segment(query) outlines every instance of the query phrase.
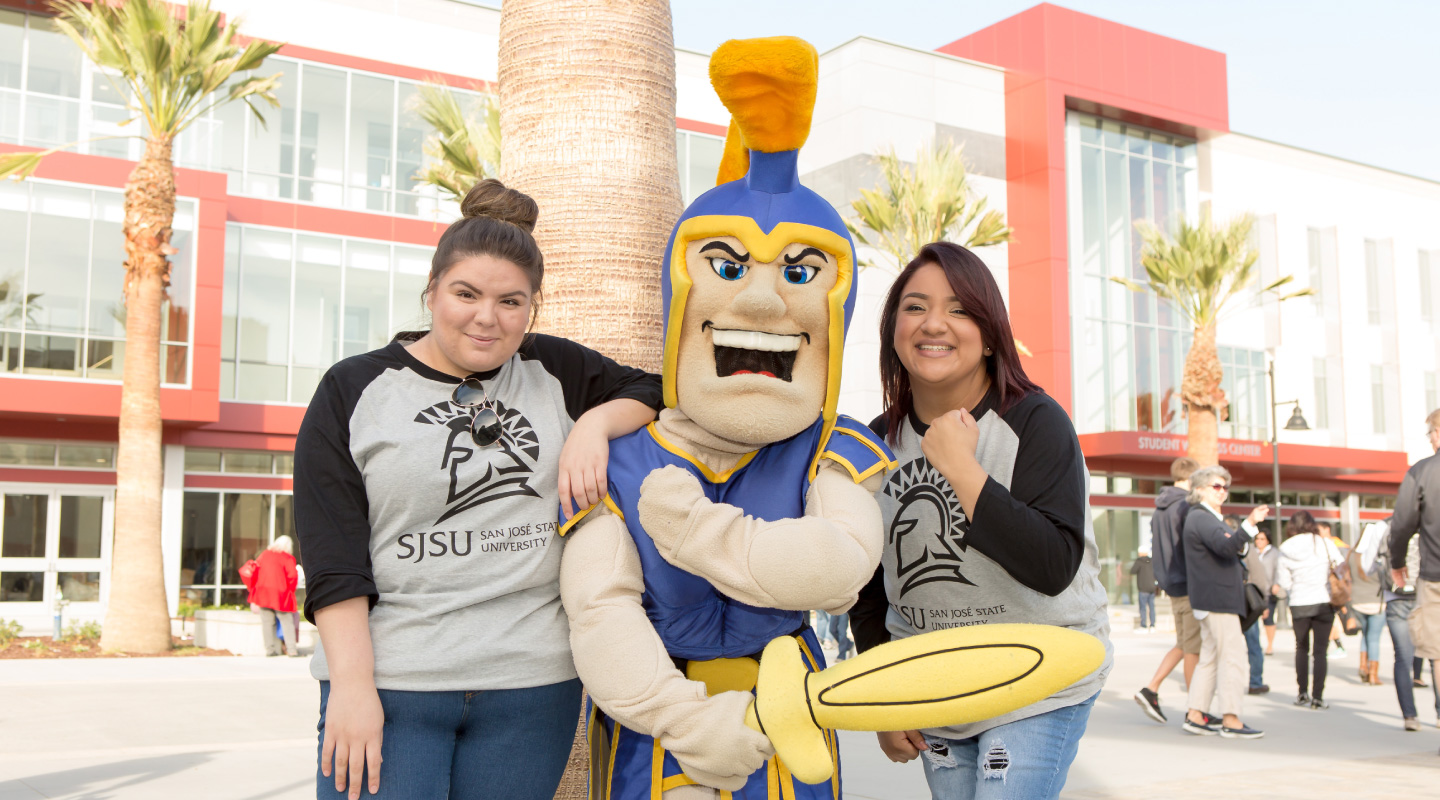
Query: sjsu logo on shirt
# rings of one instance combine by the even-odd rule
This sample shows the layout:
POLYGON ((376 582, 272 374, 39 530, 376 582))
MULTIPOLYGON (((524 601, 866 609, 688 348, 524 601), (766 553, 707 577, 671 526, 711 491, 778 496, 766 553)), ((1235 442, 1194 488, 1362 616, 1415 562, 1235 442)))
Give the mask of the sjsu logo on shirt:
POLYGON ((901 583, 900 595, 932 582, 952 582, 975 585, 959 571, 963 560, 959 553, 965 550, 964 535, 970 527, 963 508, 948 481, 922 457, 905 464, 887 479, 883 492, 899 504, 887 534, 887 544, 894 547, 897 561, 896 574, 901 583))
POLYGON ((533 474, 541 452, 538 435, 528 420, 521 413, 495 401, 494 408, 502 422, 503 434, 490 448, 480 448, 473 443, 469 430, 474 410, 455 406, 446 401, 421 410, 413 420, 418 423, 442 426, 448 429, 448 435, 440 460, 440 468, 449 472, 448 492, 444 502, 444 510, 434 523, 438 525, 458 514, 488 502, 514 496, 541 497, 527 482, 533 474))

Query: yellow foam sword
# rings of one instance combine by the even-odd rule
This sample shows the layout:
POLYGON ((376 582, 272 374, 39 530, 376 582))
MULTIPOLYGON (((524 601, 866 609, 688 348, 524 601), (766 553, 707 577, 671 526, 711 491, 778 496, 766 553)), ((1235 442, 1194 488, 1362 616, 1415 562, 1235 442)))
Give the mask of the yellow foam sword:
POLYGON ((809 673, 794 636, 773 639, 762 652, 755 697, 747 712, 745 724, 769 737, 779 757, 799 780, 813 785, 830 779, 834 769, 823 730, 890 731, 954 726, 993 718, 1027 706, 1079 681, 1100 667, 1105 657, 1104 645, 1094 636, 1065 628, 1027 624, 999 624, 940 630, 887 643, 824 670, 809 673))

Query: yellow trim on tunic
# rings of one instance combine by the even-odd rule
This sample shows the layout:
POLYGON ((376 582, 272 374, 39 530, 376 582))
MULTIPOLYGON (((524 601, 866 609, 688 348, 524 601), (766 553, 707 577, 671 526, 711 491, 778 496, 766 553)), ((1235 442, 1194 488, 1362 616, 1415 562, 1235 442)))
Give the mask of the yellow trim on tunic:
POLYGON ((693 281, 689 274, 684 252, 690 243, 700 238, 730 236, 738 238, 754 258, 761 262, 773 262, 779 258, 785 247, 797 243, 817 247, 837 258, 837 277, 835 285, 827 294, 829 316, 827 386, 821 412, 828 425, 835 419, 839 396, 845 332, 845 305, 854 277, 853 253, 850 242, 844 236, 817 226, 795 222, 780 222, 767 234, 752 217, 738 215, 703 215, 684 220, 676 230, 670 258, 671 293, 662 362, 663 391, 666 407, 678 407, 678 394, 676 385, 678 352, 686 304, 693 281))
MULTIPOLYGON (((581 519, 598 506, 598 504, 582 510, 568 520, 561 524, 558 530, 558 535, 565 536, 581 519)), ((602 499, 602 503, 618 516, 623 522, 624 516, 618 507, 607 494, 602 499)))
POLYGON ((758 450, 744 454, 734 466, 724 472, 718 473, 711 470, 693 456, 667 440, 659 433, 655 423, 651 422, 646 429, 657 443, 665 450, 687 461, 700 470, 703 476, 713 483, 723 483, 727 481, 738 471, 747 465, 758 454, 758 450))
POLYGON ((661 800, 663 780, 663 769, 665 752, 657 738, 653 742, 651 773, 651 800, 661 800))
POLYGON ((888 468, 893 469, 899 466, 898 462, 886 454, 883 449, 859 432, 837 424, 833 431, 850 436, 863 444, 878 456, 880 459, 888 468))

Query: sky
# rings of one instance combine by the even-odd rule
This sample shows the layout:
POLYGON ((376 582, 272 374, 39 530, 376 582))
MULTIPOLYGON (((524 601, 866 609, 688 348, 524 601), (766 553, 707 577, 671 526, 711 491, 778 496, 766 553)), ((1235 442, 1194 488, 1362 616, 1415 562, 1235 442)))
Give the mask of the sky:
MULTIPOLYGON (((1066 0, 1058 5, 1222 52, 1227 56, 1231 131, 1440 181, 1440 3, 1433 0, 1371 0, 1367 3, 1287 0, 1066 0)), ((930 51, 1038 4, 1036 0, 672 0, 676 47, 706 53, 727 39, 787 34, 807 39, 823 52, 861 35, 930 51)))

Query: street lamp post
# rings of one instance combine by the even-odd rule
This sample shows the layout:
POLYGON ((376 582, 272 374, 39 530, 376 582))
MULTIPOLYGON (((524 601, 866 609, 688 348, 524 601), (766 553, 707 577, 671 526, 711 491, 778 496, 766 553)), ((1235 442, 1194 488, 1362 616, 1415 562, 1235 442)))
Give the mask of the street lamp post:
POLYGON ((1273 544, 1277 545, 1281 543, 1283 521, 1278 451, 1278 422, 1276 414, 1276 408, 1287 405, 1295 405, 1294 410, 1284 429, 1297 431, 1310 430, 1301 412, 1298 400, 1284 401, 1275 401, 1275 369, 1273 355, 1267 369, 1271 401, 1271 418, 1272 472, 1274 495, 1275 523, 1274 535, 1272 536, 1273 544))

